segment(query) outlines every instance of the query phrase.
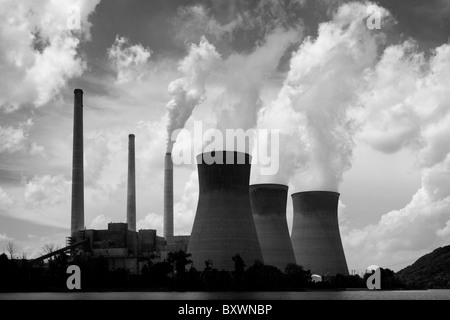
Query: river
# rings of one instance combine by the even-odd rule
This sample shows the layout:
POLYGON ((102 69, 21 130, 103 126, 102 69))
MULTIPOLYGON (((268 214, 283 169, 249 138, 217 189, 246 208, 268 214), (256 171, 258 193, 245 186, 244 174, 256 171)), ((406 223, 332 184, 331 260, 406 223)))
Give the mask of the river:
POLYGON ((23 293, 0 293, 0 300, 450 300, 450 290, 425 290, 423 291, 350 291, 328 292, 321 291, 311 292, 83 292, 65 293, 55 292, 23 293))

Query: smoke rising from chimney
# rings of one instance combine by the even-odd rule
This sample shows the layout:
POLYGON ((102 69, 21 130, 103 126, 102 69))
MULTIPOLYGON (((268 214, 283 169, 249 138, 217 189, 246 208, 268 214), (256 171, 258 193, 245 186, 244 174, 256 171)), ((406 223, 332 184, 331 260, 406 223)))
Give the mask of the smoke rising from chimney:
POLYGON ((168 91, 172 98, 166 106, 168 119, 167 132, 168 135, 166 152, 171 153, 174 142, 171 138, 175 130, 184 128, 186 122, 192 114, 194 108, 206 99, 205 92, 205 88, 206 80, 213 68, 221 59, 214 46, 208 42, 206 38, 202 36, 199 45, 191 44, 189 49, 189 53, 181 62, 178 69, 184 76, 171 82, 168 87, 168 91))

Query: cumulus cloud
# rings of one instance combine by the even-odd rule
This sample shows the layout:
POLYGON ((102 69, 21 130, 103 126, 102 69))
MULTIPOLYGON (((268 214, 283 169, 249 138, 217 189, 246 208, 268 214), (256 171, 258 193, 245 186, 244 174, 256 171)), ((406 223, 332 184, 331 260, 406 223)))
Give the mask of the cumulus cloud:
POLYGON ((45 0, 36 5, 34 1, 29 0, 18 2, 11 0, 4 0, 2 4, 2 10, 0 14, 0 41, 2 45, 0 49, 0 67, 2 71, 2 77, 0 81, 0 108, 7 112, 11 112, 26 104, 32 104, 37 107, 41 106, 51 100, 65 85, 68 79, 79 76, 86 69, 86 64, 78 54, 77 50, 81 40, 89 38, 90 23, 87 18, 94 10, 100 0, 92 1, 84 0, 74 4, 71 0, 55 1, 45 0), (68 22, 73 13, 67 8, 75 8, 80 14, 81 30, 71 30, 68 26, 68 22))
POLYGON ((114 43, 108 50, 108 58, 112 64, 117 74, 117 81, 120 83, 125 83, 134 80, 140 80, 142 77, 145 70, 143 67, 151 56, 152 52, 149 48, 145 48, 140 44, 130 45, 128 39, 117 35, 114 43))
POLYGON ((437 232, 437 235, 441 237, 448 237, 450 234, 450 221, 449 219, 446 223, 445 227, 441 229, 440 228, 437 232))
POLYGON ((34 143, 29 143, 29 134, 31 129, 33 125, 33 121, 31 118, 26 121, 21 123, 16 127, 9 126, 5 127, 0 127, 0 153, 4 152, 8 153, 23 152, 31 154, 31 155, 42 154, 44 153, 44 147, 34 143))
POLYGON ((373 262, 404 265, 406 261, 410 263, 420 255, 450 241, 448 223, 450 208, 450 148, 448 141, 450 122, 450 92, 448 88, 450 84, 450 45, 446 44, 437 48, 428 59, 417 47, 412 40, 388 47, 384 52, 378 64, 367 73, 369 88, 360 98, 364 105, 357 117, 363 124, 360 139, 380 151, 387 153, 397 152, 403 148, 409 148, 415 151, 417 157, 416 161, 421 171, 422 179, 420 188, 405 207, 385 214, 381 218, 379 222, 360 229, 354 229, 344 239, 351 257, 359 254, 359 263, 373 262))
POLYGON ((252 47, 254 43, 265 38, 265 37, 279 27, 287 29, 300 27, 302 24, 302 20, 299 14, 300 10, 304 5, 305 1, 301 0, 283 1, 264 0, 256 2, 234 1, 216 1, 206 4, 197 4, 178 8, 178 14, 174 22, 177 33, 176 40, 183 42, 197 42, 202 35, 206 35, 214 43, 223 50, 227 52, 246 50, 248 46, 252 47))
POLYGON ((152 229, 160 231, 163 229, 163 216, 159 214, 153 213, 148 213, 144 218, 137 221, 137 228, 138 230, 143 229, 152 229))
POLYGON ((63 175, 50 176, 52 175, 45 175, 41 176, 36 176, 26 183, 24 193, 24 198, 26 205, 33 208, 52 207, 61 204, 66 204, 70 203, 70 182, 65 179, 63 175))
POLYGON ((2 241, 6 242, 13 241, 14 239, 9 237, 4 233, 2 233, 4 234, 0 233, 0 242, 2 241))
POLYGON ((107 229, 107 226, 108 222, 106 217, 104 216, 106 215, 99 215, 93 219, 90 224, 90 228, 93 229, 107 229))
POLYGON ((242 17, 238 17, 224 24, 222 24, 215 19, 212 15, 211 10, 202 5, 199 4, 191 6, 183 7, 178 8, 177 13, 178 13, 177 18, 175 21, 175 25, 178 31, 177 38, 182 41, 197 42, 200 40, 201 35, 205 35, 212 36, 215 40, 219 40, 226 36, 230 36, 235 29, 242 23, 242 17))
POLYGON ((174 220, 176 221, 175 226, 175 233, 180 234, 184 234, 188 235, 191 233, 196 211, 199 193, 198 180, 198 175, 196 171, 192 171, 189 177, 189 180, 185 183, 183 193, 180 199, 174 203, 174 220))
POLYGON ((13 200, 6 192, 1 186, 0 189, 0 210, 5 210, 9 209, 12 205, 13 204, 13 200))

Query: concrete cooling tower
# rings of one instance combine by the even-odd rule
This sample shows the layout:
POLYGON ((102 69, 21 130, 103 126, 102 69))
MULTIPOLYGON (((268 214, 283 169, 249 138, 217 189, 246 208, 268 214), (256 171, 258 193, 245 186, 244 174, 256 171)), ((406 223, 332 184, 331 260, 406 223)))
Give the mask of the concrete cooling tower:
POLYGON ((263 262, 261 251, 252 214, 249 195, 249 182, 251 166, 251 156, 245 153, 226 151, 214 151, 208 153, 204 153, 197 156, 199 184, 199 199, 194 223, 187 251, 192 254, 193 266, 199 270, 205 269, 205 261, 210 260, 213 268, 220 270, 233 271, 235 266, 232 257, 239 253, 248 268, 257 260, 263 262), (215 164, 210 160, 216 159, 215 164))
POLYGON ((322 275, 334 275, 338 274, 348 275, 348 269, 340 236, 337 213, 338 209, 339 193, 324 191, 312 191, 292 194, 293 206, 294 213, 293 218, 293 226, 291 238, 297 264, 302 265, 306 270, 310 269, 312 273, 322 275))
POLYGON ((250 200, 255 224, 262 253, 265 264, 275 266, 284 272, 286 266, 290 263, 296 263, 288 228, 286 216, 286 211, 288 191, 288 186, 277 184, 259 184, 250 186, 250 200))

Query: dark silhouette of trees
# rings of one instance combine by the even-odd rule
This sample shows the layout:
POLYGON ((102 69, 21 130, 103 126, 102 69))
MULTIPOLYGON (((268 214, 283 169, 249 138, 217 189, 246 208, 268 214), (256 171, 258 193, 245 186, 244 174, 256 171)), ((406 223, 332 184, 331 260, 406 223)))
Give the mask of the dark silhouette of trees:
POLYGON ((189 253, 184 252, 180 250, 176 252, 170 252, 168 253, 167 262, 171 264, 174 268, 175 272, 175 276, 182 277, 186 271, 186 266, 192 264, 192 260, 190 260, 191 254, 189 253))
POLYGON ((254 265, 247 269, 244 274, 244 280, 245 286, 247 290, 261 291, 266 290, 271 291, 284 289, 285 285, 285 277, 283 273, 277 268, 269 265, 265 265, 259 261, 255 261, 254 265))
POLYGON ((287 283, 287 285, 290 289, 294 289, 305 288, 310 287, 311 283, 311 273, 309 270, 305 271, 302 266, 292 263, 291 263, 286 266, 285 271, 287 283))
MULTIPOLYGON (((283 272, 274 266, 266 265, 259 261, 255 261, 253 265, 246 269, 246 264, 239 254, 229 258, 234 262, 234 271, 215 270, 211 261, 205 261, 205 267, 201 272, 192 267, 191 255, 180 251, 169 254, 165 261, 156 262, 149 257, 139 261, 145 263, 139 274, 131 274, 128 270, 120 269, 111 270, 111 262, 105 257, 73 257, 64 253, 55 255, 53 260, 47 260, 38 264, 32 264, 28 260, 14 259, 9 259, 7 254, 0 254, 0 291, 66 291, 67 267, 73 264, 78 265, 82 271, 81 284, 83 290, 93 291, 114 290, 151 290, 160 291, 164 290, 193 291, 263 291, 320 289, 327 290, 350 288, 366 288, 366 281, 370 274, 366 274, 363 279, 357 275, 348 276, 340 275, 322 277, 322 282, 315 283, 311 282, 311 272, 296 264, 288 264, 283 272)), ((388 269, 381 269, 381 282, 382 290, 396 289, 404 287, 397 274, 388 269)), ((443 277, 433 279, 433 285, 437 284, 442 287, 450 286, 449 280, 443 277)))
POLYGON ((239 254, 237 254, 231 258, 234 262, 234 266, 233 277, 234 283, 236 290, 241 290, 243 289, 244 281, 245 264, 242 258, 239 254))
POLYGON ((437 249, 421 257, 411 265, 397 272, 396 275, 401 282, 405 284, 407 288, 416 289, 439 289, 450 288, 450 245, 448 245, 437 249))

